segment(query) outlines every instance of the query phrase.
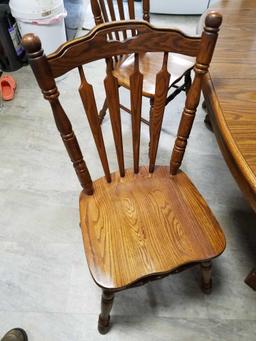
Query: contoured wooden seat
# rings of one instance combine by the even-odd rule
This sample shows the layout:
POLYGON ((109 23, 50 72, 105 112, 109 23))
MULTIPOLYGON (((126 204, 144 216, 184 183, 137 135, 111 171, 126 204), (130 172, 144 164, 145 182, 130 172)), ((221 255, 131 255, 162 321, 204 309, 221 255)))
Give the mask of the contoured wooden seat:
POLYGON ((94 195, 89 197, 82 191, 80 198, 80 217, 87 260, 92 275, 96 283, 104 289, 120 290, 151 278, 169 274, 183 266, 212 259, 221 254, 225 246, 225 238, 218 223, 203 198, 186 175, 181 170, 175 177, 170 177, 169 167, 161 166, 156 166, 154 173, 149 173, 148 167, 141 167, 136 175, 132 169, 126 171, 126 175, 122 178, 117 171, 112 176, 112 181, 109 185, 103 177, 94 182, 94 195))
POLYGON ((98 328, 101 334, 108 332, 110 325, 110 314, 115 292, 175 273, 195 264, 200 265, 202 272, 202 288, 204 292, 211 292, 211 260, 221 254, 225 247, 225 236, 206 203, 188 177, 179 169, 182 161, 200 97, 202 81, 208 71, 222 18, 218 13, 212 12, 206 18, 205 27, 201 37, 189 37, 177 30, 155 28, 146 22, 126 21, 100 25, 85 36, 64 44, 53 54, 47 57, 44 55, 39 38, 32 34, 26 35, 23 40, 34 73, 45 98, 50 103, 58 130, 65 145, 83 189, 80 198, 80 217, 86 257, 90 271, 96 283, 103 289, 101 313, 99 317, 98 328), (170 77, 168 66, 168 53, 182 53, 197 59, 194 68, 195 76, 187 96, 169 166, 155 165, 170 77), (59 100, 59 93, 55 82, 56 78, 77 67, 80 77, 79 91, 102 165, 105 176, 93 182, 85 162, 71 124, 59 100), (155 101, 151 117, 149 164, 140 166, 140 141, 143 77, 140 67, 140 56, 147 52, 156 52, 163 53, 163 60, 155 79, 155 101), (99 119, 95 93, 93 87, 86 79, 86 64, 105 58, 107 66, 104 82, 119 170, 111 174, 99 119), (116 56, 134 54, 134 69, 130 77, 130 96, 133 155, 133 169, 125 167, 123 145, 118 82, 113 73, 114 67, 113 60, 116 56), (133 30, 137 33, 124 41, 109 39, 109 35, 125 31, 133 30), (153 40, 158 44, 147 44, 153 40))

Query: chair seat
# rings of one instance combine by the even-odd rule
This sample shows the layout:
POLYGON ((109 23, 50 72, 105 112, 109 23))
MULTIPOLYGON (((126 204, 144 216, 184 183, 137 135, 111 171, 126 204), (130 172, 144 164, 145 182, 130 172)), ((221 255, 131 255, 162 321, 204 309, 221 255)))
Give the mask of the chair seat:
MULTIPOLYGON (((163 57, 163 53, 153 52, 155 53, 148 52, 140 55, 140 72, 144 75, 143 90, 143 96, 148 97, 154 97, 155 93, 155 83, 156 73, 160 71, 162 65, 163 57)), ((172 53, 172 55, 170 52, 168 60, 168 70, 171 75, 170 84, 171 85, 184 76, 185 72, 192 68, 195 62, 195 58, 183 55, 172 53)), ((113 74, 118 80, 119 85, 123 86, 129 89, 129 83, 130 85, 129 76, 133 73, 134 69, 134 54, 128 56, 124 56, 116 65, 113 74)))
POLYGON ((139 174, 134 174, 132 170, 127 170, 125 177, 121 178, 117 172, 112 175, 112 183, 107 183, 104 177, 94 182, 95 192, 91 197, 82 192, 80 196, 80 217, 85 251, 90 271, 96 283, 104 289, 122 289, 148 276, 167 274, 184 265, 209 260, 221 254, 225 247, 225 237, 220 227, 203 198, 186 175, 181 171, 174 177, 170 176, 168 167, 158 166, 153 174, 149 173, 147 167, 141 167, 139 174))

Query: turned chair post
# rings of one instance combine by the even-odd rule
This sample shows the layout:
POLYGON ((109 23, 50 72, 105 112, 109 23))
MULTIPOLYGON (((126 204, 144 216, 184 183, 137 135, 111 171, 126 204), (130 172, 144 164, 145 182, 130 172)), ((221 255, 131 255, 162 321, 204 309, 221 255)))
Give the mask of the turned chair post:
POLYGON ((199 53, 196 59, 196 63, 194 69, 195 73, 195 77, 191 86, 188 92, 178 131, 177 137, 176 139, 171 158, 170 167, 170 173, 175 176, 182 162, 186 147, 195 116, 197 107, 199 103, 201 91, 201 86, 203 78, 208 71, 209 66, 217 40, 219 28, 222 21, 222 15, 215 13, 207 16, 204 29, 201 40, 201 44, 199 53))
POLYGON ((41 89, 45 99, 49 101, 52 109, 56 125, 68 153, 72 162, 81 185, 86 193, 89 195, 93 194, 93 190, 92 181, 88 170, 84 160, 77 140, 72 128, 72 126, 58 99, 59 93, 50 69, 47 58, 44 53, 41 47, 41 42, 39 38, 33 34, 27 34, 23 39, 23 45, 25 46, 30 64, 37 80, 38 84, 41 89))

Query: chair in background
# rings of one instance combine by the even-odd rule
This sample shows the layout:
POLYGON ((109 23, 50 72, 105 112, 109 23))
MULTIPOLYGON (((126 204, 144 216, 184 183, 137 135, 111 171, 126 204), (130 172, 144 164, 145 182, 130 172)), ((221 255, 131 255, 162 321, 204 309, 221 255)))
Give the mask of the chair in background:
MULTIPOLYGON (((195 60, 189 56, 184 56, 177 54, 170 54, 168 60, 168 69, 170 70, 171 74, 166 105, 171 101, 182 91, 188 91, 191 84, 191 70, 193 67, 195 60)), ((129 0, 126 2, 122 0, 118 0, 114 3, 113 0, 91 0, 91 7, 94 17, 95 24, 98 25, 103 23, 127 19, 135 19, 135 7, 134 0, 129 0)), ((143 93, 142 91, 143 96, 150 99, 150 116, 154 107, 155 87, 155 75, 161 64, 163 56, 162 53, 154 53, 149 52, 140 55, 140 68, 144 76, 143 93)), ((114 61, 115 66, 113 71, 115 76, 118 80, 118 84, 130 90, 130 75, 132 74, 134 65, 134 57, 132 53, 131 55, 117 56, 114 61)), ((148 22, 150 21, 150 9, 149 0, 142 0, 142 19, 148 22)), ((108 106, 106 99, 99 113, 100 121, 101 123, 105 117, 108 106)), ((128 32, 124 31, 121 34, 117 33, 114 34, 114 39, 126 39, 128 32)), ((131 114, 131 110, 120 103, 121 109, 131 114)), ((143 122, 149 125, 149 121, 142 117, 143 122)), ((135 31, 131 31, 131 35, 135 35, 135 31)), ((113 39, 113 35, 110 35, 109 39, 113 39)))
POLYGON ((98 324, 99 333, 105 334, 110 329, 110 313, 115 293, 183 270, 191 266, 200 265, 202 276, 202 288, 205 293, 209 293, 211 289, 211 260, 221 254, 225 248, 225 237, 219 225, 203 198, 184 172, 180 168, 200 97, 202 81, 208 71, 222 18, 218 13, 212 12, 207 16, 202 37, 189 37, 177 30, 155 28, 146 22, 127 21, 104 24, 93 29, 88 35, 64 44, 53 54, 46 57, 43 52, 39 38, 30 33, 22 39, 34 73, 45 99, 50 103, 58 130, 65 145, 83 189, 80 196, 80 219, 87 262, 93 279, 103 289, 101 309, 98 324), (195 76, 186 99, 169 165, 155 165, 170 78, 168 70, 168 53, 180 53, 197 58, 194 68, 195 76), (59 100, 59 92, 54 79, 76 68, 78 69, 81 81, 79 91, 100 158, 105 176, 92 182, 91 177, 70 122, 59 100), (140 139, 143 84, 143 75, 140 69, 140 55, 147 53, 163 53, 163 59, 155 78, 155 104, 152 111, 151 143, 149 165, 140 165, 140 139), (133 169, 126 169, 124 161, 118 82, 113 73, 113 57, 134 53, 134 68, 130 78, 130 92, 132 120, 133 169), (86 79, 86 64, 103 58, 108 63, 104 82, 119 170, 111 174, 97 109, 96 98, 93 87, 86 79), (135 31, 133 37, 122 40, 109 40, 109 35, 115 35, 124 31, 135 31))

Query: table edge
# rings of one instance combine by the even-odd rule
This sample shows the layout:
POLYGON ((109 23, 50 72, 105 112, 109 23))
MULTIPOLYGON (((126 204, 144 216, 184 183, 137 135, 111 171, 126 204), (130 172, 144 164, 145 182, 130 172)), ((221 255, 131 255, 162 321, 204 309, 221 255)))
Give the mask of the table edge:
POLYGON ((208 112, 219 147, 230 170, 233 176, 253 209, 256 211, 256 181, 254 173, 248 165, 241 153, 234 140, 232 135, 227 126, 222 109, 219 102, 210 73, 207 73, 204 77, 202 87, 203 92, 207 107, 208 112))

